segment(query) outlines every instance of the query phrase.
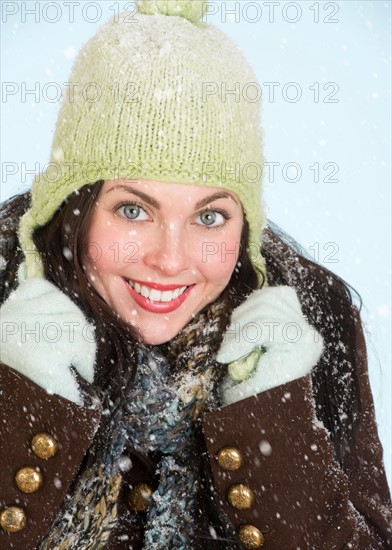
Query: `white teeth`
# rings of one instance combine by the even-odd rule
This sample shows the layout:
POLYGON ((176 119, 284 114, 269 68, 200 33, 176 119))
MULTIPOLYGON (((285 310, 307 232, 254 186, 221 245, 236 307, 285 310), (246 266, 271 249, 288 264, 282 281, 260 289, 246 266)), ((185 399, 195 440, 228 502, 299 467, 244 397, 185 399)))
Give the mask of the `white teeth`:
POLYGON ((177 298, 188 288, 185 286, 178 288, 173 291, 161 291, 154 289, 148 287, 135 282, 135 283, 130 280, 127 280, 128 284, 139 294, 146 298, 150 299, 151 301, 162 302, 169 302, 177 298))
POLYGON ((149 294, 149 291, 147 287, 146 286, 142 286, 142 287, 140 292, 143 297, 148 298, 149 294))
POLYGON ((164 302, 168 302, 172 300, 173 298, 173 292, 171 291, 163 291, 161 294, 161 301, 164 302))
POLYGON ((173 297, 176 298, 179 296, 180 290, 181 289, 175 289, 173 292, 173 297))
POLYGON ((161 301, 161 291, 155 289, 151 289, 149 295, 149 299, 153 301, 161 301))

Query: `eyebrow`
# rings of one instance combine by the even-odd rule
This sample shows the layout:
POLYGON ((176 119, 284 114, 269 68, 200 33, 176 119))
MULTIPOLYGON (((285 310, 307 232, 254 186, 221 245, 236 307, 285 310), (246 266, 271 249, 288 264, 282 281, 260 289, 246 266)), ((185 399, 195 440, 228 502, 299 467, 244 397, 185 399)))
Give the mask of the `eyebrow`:
MULTIPOLYGON (((129 186, 123 185, 117 185, 106 191, 109 193, 114 190, 119 189, 135 195, 139 197, 148 204, 156 208, 157 209, 161 209, 161 205, 157 200, 145 193, 139 190, 129 186)), ((195 204, 195 210, 201 208, 207 205, 213 201, 223 198, 233 199, 235 203, 238 204, 237 199, 233 195, 228 193, 224 191, 218 191, 209 196, 202 199, 195 204)))

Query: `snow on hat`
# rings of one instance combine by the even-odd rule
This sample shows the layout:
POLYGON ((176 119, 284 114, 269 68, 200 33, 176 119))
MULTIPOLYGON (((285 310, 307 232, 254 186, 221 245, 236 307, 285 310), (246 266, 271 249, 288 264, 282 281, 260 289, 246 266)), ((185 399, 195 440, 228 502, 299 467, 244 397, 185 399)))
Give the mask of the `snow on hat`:
POLYGON ((35 229, 48 223, 65 199, 83 186, 101 179, 143 179, 224 188, 236 193, 241 201, 250 229, 249 255, 254 266, 264 273, 265 265, 259 251, 261 234, 266 220, 261 197, 262 177, 262 136, 259 98, 253 99, 244 90, 257 85, 255 75, 238 47, 219 28, 201 21, 209 3, 198 0, 138 0, 136 14, 124 13, 105 24, 81 50, 75 63, 58 118, 48 168, 33 181, 31 206, 22 219, 19 228, 19 239, 26 258, 28 277, 43 276, 43 264, 32 238, 35 229))

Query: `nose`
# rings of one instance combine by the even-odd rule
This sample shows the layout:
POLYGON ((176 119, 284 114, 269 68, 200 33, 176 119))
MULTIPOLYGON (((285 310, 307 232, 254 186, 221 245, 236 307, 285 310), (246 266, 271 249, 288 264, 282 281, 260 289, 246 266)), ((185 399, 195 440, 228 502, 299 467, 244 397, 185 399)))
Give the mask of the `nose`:
POLYGON ((168 224, 159 228, 153 242, 144 256, 144 263, 149 267, 168 277, 172 277, 177 275, 189 268, 189 258, 185 232, 172 224, 168 224))

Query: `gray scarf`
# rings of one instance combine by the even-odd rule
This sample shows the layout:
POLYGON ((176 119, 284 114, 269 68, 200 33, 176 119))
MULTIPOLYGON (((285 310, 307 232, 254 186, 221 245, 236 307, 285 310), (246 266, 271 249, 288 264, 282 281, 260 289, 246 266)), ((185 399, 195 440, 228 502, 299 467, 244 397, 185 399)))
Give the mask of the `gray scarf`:
POLYGON ((193 450, 195 442, 194 433, 196 420, 207 401, 211 407, 219 405, 214 387, 223 374, 223 366, 217 363, 214 358, 221 341, 226 308, 223 300, 218 300, 200 313, 170 343, 165 357, 155 349, 139 344, 137 350, 137 371, 134 386, 124 402, 115 412, 104 430, 98 432, 96 437, 99 442, 92 465, 80 473, 67 500, 39 549, 44 550, 55 549, 96 550, 104 548, 118 520, 118 501, 123 475, 121 468, 122 457, 127 445, 146 455, 158 451, 162 456, 157 468, 159 483, 150 500, 145 523, 144 548, 150 550, 165 550, 172 548, 183 550, 191 548, 197 525, 195 511, 199 485, 197 460, 200 453, 193 450))

